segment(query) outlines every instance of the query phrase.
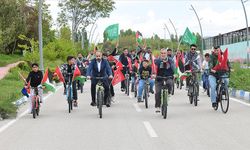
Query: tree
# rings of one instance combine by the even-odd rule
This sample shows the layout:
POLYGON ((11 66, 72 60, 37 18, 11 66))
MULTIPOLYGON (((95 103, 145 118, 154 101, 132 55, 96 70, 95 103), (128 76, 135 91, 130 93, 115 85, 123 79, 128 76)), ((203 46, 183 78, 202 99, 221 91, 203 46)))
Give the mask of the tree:
POLYGON ((101 18, 108 17, 110 13, 114 8, 114 1, 112 0, 80 0, 82 1, 76 0, 61 0, 60 4, 59 2, 59 7, 61 7, 61 11, 59 15, 58 21, 60 26, 67 25, 68 25, 68 21, 71 21, 72 25, 72 37, 74 42, 77 42, 77 34, 80 29, 84 29, 89 25, 93 23, 98 19, 101 18))
POLYGON ((71 39, 71 31, 69 27, 67 26, 63 26, 65 27, 61 27, 60 30, 60 36, 59 34, 60 39, 64 39, 70 41, 71 39))

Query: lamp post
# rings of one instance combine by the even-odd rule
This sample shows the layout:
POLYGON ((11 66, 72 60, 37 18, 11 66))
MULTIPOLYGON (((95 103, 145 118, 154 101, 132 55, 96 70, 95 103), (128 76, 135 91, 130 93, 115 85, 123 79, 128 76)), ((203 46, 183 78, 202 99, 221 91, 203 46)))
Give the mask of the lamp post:
POLYGON ((249 35, 248 20, 247 15, 244 3, 248 1, 249 0, 242 1, 244 0, 241 0, 241 1, 243 8, 245 16, 246 24, 247 38, 247 64, 249 68, 249 52, 250 54, 249 49, 249 35))
POLYGON ((39 19, 38 17, 39 22, 38 26, 39 36, 39 47, 40 61, 40 68, 43 72, 44 71, 43 60, 43 46, 42 31, 42 3, 43 5, 42 1, 44 0, 39 0, 39 19))
POLYGON ((171 38, 171 34, 169 29, 165 23, 164 25, 167 30, 169 34, 172 46, 172 50, 173 48, 173 42, 171 38))
POLYGON ((176 36, 177 40, 176 38, 177 41, 178 46, 179 45, 179 41, 177 31, 173 23, 169 17, 169 20, 174 29, 176 36))
POLYGON ((192 4, 191 6, 191 10, 193 10, 196 16, 199 23, 200 30, 201 34, 201 42, 202 40, 201 47, 201 55, 203 59, 203 50, 204 44, 203 37, 203 33, 201 24, 200 20, 201 20, 198 15, 194 7, 193 6, 192 4))

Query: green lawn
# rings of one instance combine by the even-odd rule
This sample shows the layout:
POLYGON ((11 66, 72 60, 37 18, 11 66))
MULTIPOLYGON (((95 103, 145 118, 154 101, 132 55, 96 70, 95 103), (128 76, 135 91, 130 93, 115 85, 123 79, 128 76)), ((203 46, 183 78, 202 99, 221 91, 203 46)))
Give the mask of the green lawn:
POLYGON ((14 55, 10 55, 0 54, 0 67, 6 66, 8 64, 14 63, 23 59, 23 56, 19 55, 15 55, 14 53, 14 55))

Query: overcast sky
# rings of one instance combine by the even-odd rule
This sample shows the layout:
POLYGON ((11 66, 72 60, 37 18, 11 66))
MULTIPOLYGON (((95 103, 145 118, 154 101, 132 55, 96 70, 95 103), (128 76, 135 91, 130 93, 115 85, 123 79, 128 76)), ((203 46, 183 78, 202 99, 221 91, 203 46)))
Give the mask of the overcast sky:
MULTIPOLYGON (((98 20, 97 25, 98 25, 95 33, 94 38, 98 37, 98 41, 103 39, 102 34, 104 30, 107 26, 112 24, 119 23, 120 29, 128 29, 130 28, 135 31, 139 30, 143 35, 145 37, 151 37, 154 33, 158 34, 162 38, 164 38, 164 24, 165 22, 172 34, 174 34, 174 30, 169 21, 169 17, 176 27, 178 35, 182 35, 187 26, 193 32, 200 32, 199 24, 195 15, 193 11, 190 9, 192 4, 196 10, 201 20, 203 31, 204 37, 217 35, 220 33, 224 33, 243 28, 247 27, 246 26, 245 18, 242 6, 240 0, 115 0, 115 10, 111 14, 109 18, 101 19, 98 20)), ((60 9, 57 5, 59 0, 44 0, 51 5, 49 9, 54 20, 54 24, 56 22, 57 15, 60 9)), ((250 20, 250 0, 245 4, 249 20, 250 20)), ((170 38, 167 32, 166 34, 166 38, 170 38)))

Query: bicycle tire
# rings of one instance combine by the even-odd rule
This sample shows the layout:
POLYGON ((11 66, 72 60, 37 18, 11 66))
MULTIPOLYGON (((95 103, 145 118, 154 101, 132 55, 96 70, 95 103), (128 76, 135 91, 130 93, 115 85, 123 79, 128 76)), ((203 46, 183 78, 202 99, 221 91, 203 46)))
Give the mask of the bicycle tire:
POLYGON ((80 92, 83 93, 83 84, 80 84, 80 92))
POLYGON ((194 95, 193 98, 194 106, 197 106, 198 104, 198 89, 197 88, 199 87, 195 86, 194 85, 194 90, 193 91, 194 95))
POLYGON ((129 97, 129 78, 127 78, 126 81, 126 93, 129 97))
POLYGON ((39 116, 40 108, 40 104, 39 100, 37 100, 38 102, 38 107, 36 109, 36 115, 39 116))
POLYGON ((136 99, 137 95, 137 87, 135 82, 134 89, 134 96, 136 99))
POLYGON ((34 100, 32 110, 33 117, 35 120, 36 116, 36 109, 35 105, 36 107, 36 102, 34 100))
POLYGON ((147 85, 145 85, 144 90, 144 94, 145 106, 147 110, 148 107, 148 89, 147 85))
POLYGON ((175 84, 173 84, 171 94, 174 95, 175 89, 175 84))
POLYGON ((227 113, 229 108, 229 99, 228 90, 222 88, 220 91, 220 101, 221 109, 223 113, 227 113), (225 97, 225 99, 222 99, 223 94, 225 97), (223 90, 225 91, 224 95, 222 91, 223 90), (226 103, 224 107, 224 101, 226 103))
POLYGON ((99 89, 97 92, 97 104, 98 108, 99 118, 102 118, 102 113, 103 99, 103 94, 99 89))
POLYGON ((163 92, 163 96, 162 109, 162 113, 163 119, 166 119, 167 118, 167 114, 168 100, 168 92, 164 90, 163 92))

